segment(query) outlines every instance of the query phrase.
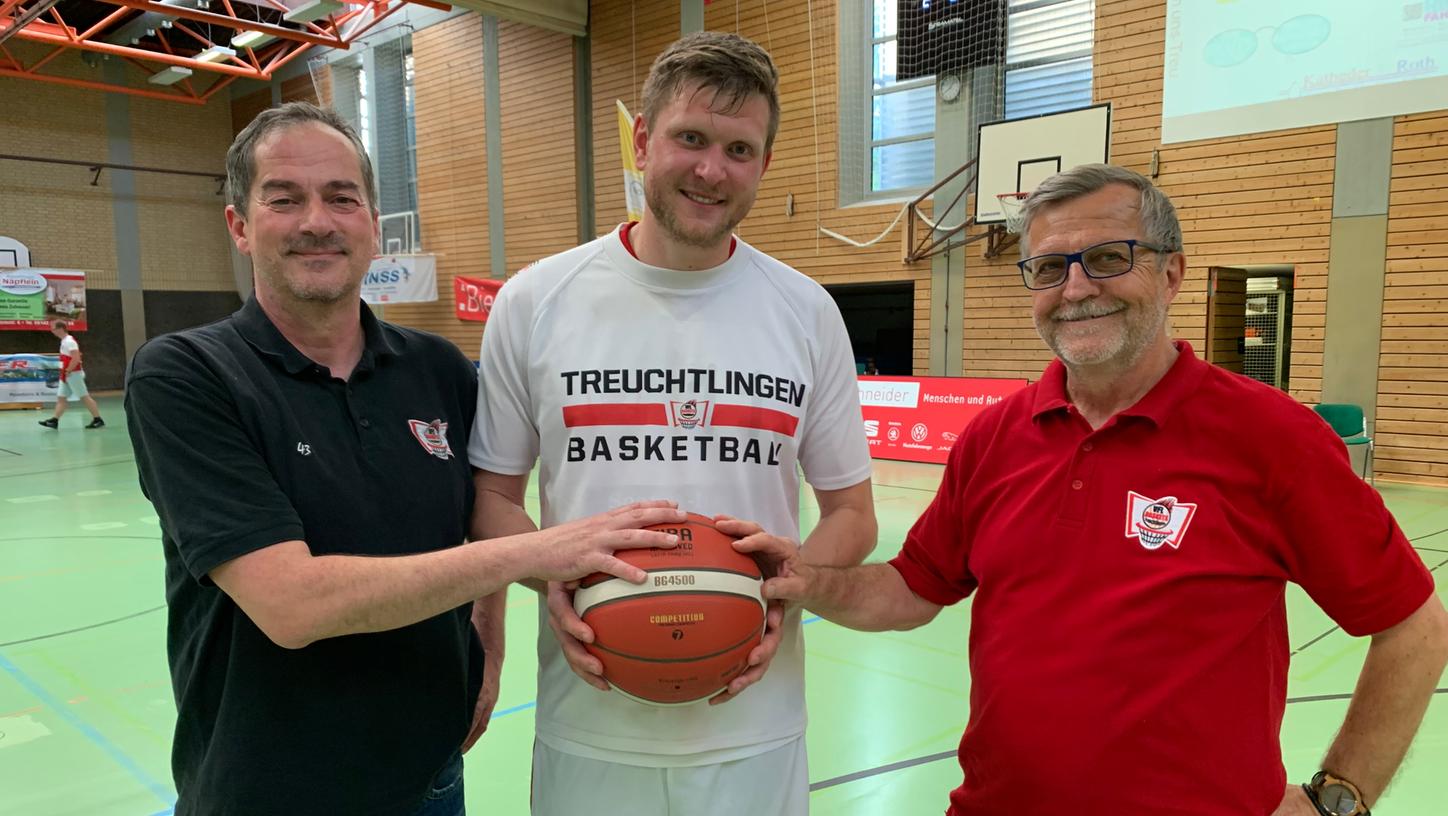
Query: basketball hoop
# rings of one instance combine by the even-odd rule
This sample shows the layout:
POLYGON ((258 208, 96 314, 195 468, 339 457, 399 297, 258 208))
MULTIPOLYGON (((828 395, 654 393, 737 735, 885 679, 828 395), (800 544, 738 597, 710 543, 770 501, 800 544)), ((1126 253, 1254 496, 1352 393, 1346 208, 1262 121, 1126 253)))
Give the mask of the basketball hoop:
POLYGON ((1003 217, 1006 230, 1010 233, 1018 235, 1024 225, 1024 218, 1021 213, 1021 208, 1029 192, 1013 192, 997 194, 1001 213, 1003 217))

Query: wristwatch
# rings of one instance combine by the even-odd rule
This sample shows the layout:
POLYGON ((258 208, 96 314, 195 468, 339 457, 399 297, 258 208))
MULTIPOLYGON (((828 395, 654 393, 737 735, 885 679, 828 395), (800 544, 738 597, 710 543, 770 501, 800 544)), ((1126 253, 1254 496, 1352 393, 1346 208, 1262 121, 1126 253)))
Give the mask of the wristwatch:
POLYGON ((1370 816, 1370 811, 1363 802, 1362 794, 1354 784, 1321 769, 1312 778, 1310 782, 1302 786, 1309 799, 1322 816, 1370 816))

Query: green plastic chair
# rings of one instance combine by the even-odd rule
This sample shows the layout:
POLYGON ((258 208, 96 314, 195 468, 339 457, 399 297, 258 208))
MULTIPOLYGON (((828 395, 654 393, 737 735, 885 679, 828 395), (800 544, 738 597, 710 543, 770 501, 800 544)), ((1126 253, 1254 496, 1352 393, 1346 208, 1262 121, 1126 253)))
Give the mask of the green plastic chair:
POLYGON ((1361 445, 1366 445, 1363 467, 1363 477, 1375 484, 1373 472, 1371 466, 1373 456, 1374 444, 1373 438, 1367 434, 1364 410, 1356 404, 1319 404, 1314 407, 1315 412, 1324 419, 1349 447, 1361 445))

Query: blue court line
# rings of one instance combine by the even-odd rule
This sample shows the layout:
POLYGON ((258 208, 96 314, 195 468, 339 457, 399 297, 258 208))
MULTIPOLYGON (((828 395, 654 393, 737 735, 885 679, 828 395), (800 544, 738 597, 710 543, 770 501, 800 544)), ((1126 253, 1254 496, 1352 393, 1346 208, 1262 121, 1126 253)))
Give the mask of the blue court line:
POLYGON ((802 625, 811 623, 816 622, 822 619, 821 617, 817 616, 812 616, 802 620, 802 625))
POLYGON ((491 719, 495 720, 504 716, 532 708, 536 706, 536 700, 508 708, 499 712, 494 712, 491 719))
POLYGON ((170 790, 153 779, 134 761, 92 726, 51 695, 43 686, 23 672, 23 671, 0 652, 0 667, 13 677, 18 683, 85 736, 165 804, 173 806, 176 800, 170 790))
POLYGON ((174 812, 174 807, 149 815, 152 816, 173 816, 174 812))

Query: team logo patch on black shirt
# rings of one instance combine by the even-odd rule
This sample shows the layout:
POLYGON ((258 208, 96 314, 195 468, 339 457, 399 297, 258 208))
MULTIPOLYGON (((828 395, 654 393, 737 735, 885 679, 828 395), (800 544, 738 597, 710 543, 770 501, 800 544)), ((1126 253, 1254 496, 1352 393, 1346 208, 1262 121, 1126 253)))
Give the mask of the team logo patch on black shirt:
POLYGON ((435 419, 431 423, 413 419, 408 421, 409 428, 414 436, 428 453, 440 459, 446 460, 453 456, 446 435, 448 423, 435 419))

